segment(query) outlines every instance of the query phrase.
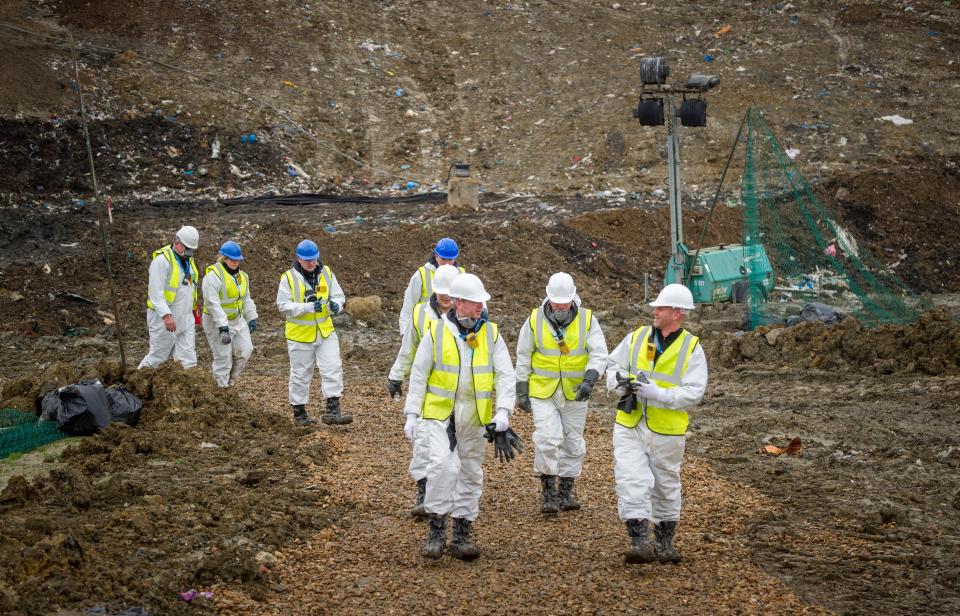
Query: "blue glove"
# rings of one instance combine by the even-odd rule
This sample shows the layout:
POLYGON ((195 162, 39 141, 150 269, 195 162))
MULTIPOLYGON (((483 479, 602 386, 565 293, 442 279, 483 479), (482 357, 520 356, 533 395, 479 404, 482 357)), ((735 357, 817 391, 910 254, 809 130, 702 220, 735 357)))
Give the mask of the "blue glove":
POLYGON ((318 312, 322 311, 324 305, 324 301, 322 300, 317 300, 314 302, 313 309, 314 307, 314 312, 318 312))
POLYGON ((337 302, 331 301, 329 303, 330 310, 332 315, 336 315, 340 312, 341 308, 339 304, 337 302))
POLYGON ((257 319, 253 319, 248 322, 248 328, 250 333, 252 333, 256 330, 257 326, 257 319))

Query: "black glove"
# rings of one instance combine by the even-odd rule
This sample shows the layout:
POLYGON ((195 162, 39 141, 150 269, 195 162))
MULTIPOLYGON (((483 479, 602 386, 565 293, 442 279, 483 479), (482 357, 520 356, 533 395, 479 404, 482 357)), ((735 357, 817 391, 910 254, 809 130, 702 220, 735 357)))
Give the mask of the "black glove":
POLYGON ((305 302, 310 303, 314 303, 317 299, 316 295, 315 293, 311 293, 305 297, 305 302))
POLYGON ((532 408, 529 396, 529 382, 517 382, 516 387, 517 407, 524 411, 531 412, 532 408))
POLYGON ((575 401, 585 401, 589 399, 599 376, 598 372, 592 369, 586 371, 583 381, 578 385, 575 391, 575 401))
POLYGON ((389 396, 395 400, 399 400, 402 395, 402 381, 394 380, 388 378, 387 388, 389 396))
POLYGON ((456 431, 456 427, 454 415, 451 414, 450 419, 447 426, 446 431, 448 437, 450 450, 452 452, 456 448, 457 442, 456 431))
POLYGON ((225 345, 229 345, 231 342, 231 337, 229 331, 229 326, 223 326, 218 328, 218 330, 220 337, 221 344, 225 345))
POLYGON ((336 315, 340 312, 341 308, 339 304, 338 303, 334 301, 330 301, 329 304, 330 310, 332 315, 336 315))
POLYGON ((502 432, 497 432, 495 423, 490 423, 485 426, 485 438, 494 444, 495 452, 495 457, 502 463, 511 461, 516 457, 517 453, 522 453, 524 450, 522 442, 519 436, 510 428, 502 432))
POLYGON ((253 319, 248 322, 248 329, 250 333, 253 333, 257 328, 257 319, 253 319))

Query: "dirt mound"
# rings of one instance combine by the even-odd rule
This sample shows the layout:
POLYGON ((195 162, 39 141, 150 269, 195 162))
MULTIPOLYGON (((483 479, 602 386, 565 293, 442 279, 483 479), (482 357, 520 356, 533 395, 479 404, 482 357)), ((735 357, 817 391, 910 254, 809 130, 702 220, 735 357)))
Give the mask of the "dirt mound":
MULTIPOLYGON (((0 611, 36 614, 101 605, 114 610, 136 605, 166 614, 192 611, 178 596, 183 590, 241 583, 255 597, 264 592, 270 580, 271 553, 295 539, 325 527, 333 514, 320 503, 324 491, 303 486, 309 466, 324 459, 324 448, 285 422, 279 422, 244 404, 234 392, 217 389, 208 372, 168 366, 129 373, 121 380, 146 403, 139 426, 114 425, 65 452, 65 466, 32 483, 15 476, 0 495, 0 523, 4 529, 0 559, 12 565, 0 572, 0 611)), ((13 389, 29 397, 48 384, 95 373, 95 369, 57 365, 30 386, 20 380, 13 389)), ((115 365, 99 375, 109 382, 121 376, 115 365)))
POLYGON ((819 322, 805 322, 792 327, 762 327, 742 335, 707 333, 703 344, 712 365, 734 367, 747 363, 781 367, 785 366, 840 371, 865 371, 881 374, 916 372, 937 375, 960 372, 960 324, 942 307, 921 315, 919 322, 905 326, 886 326, 864 330, 856 320, 849 318, 832 327, 819 322))
POLYGON ((895 271, 913 290, 943 293, 960 291, 960 246, 949 231, 960 227, 960 171, 958 160, 944 157, 929 157, 898 162, 880 168, 862 169, 830 179, 820 191, 827 203, 835 203, 843 224, 855 231, 882 264, 897 264, 895 271))

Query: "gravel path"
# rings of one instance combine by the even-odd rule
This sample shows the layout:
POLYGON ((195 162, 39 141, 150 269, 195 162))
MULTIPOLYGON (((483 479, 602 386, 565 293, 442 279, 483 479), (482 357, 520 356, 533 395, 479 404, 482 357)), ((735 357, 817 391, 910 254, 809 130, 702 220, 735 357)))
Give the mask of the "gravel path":
MULTIPOLYGON (((610 399, 600 396, 592 405, 586 428, 588 452, 578 491, 584 509, 548 519, 539 514, 538 481, 532 472, 531 417, 525 413, 515 416, 514 426, 530 447, 514 465, 499 465, 488 451, 480 516, 474 527, 482 558, 467 564, 446 556, 438 562, 424 560, 419 553, 426 526, 408 516, 414 486, 406 471, 410 450, 402 434, 399 404, 380 399, 381 379, 348 378, 348 394, 343 404, 356 418, 346 429, 323 427, 305 437, 325 440, 330 458, 316 468, 315 481, 330 491, 330 505, 344 511, 338 522, 305 542, 282 549, 273 570, 280 580, 260 604, 230 592, 218 593, 217 610, 226 614, 415 613, 761 613, 774 609, 791 613, 827 613, 825 609, 804 604, 781 582, 762 571, 751 559, 744 533, 747 519, 774 509, 755 490, 721 479, 704 460, 687 456, 684 472, 684 514, 677 541, 685 561, 678 566, 625 566, 621 557, 629 539, 617 516, 612 467, 610 399), (365 390, 375 395, 357 396, 365 390)), ((285 373, 244 379, 241 394, 263 400, 264 410, 287 417, 285 373)))

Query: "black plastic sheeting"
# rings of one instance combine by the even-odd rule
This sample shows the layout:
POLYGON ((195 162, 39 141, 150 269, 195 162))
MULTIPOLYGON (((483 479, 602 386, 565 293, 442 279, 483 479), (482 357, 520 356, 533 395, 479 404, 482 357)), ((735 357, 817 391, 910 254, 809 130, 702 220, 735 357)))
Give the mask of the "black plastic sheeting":
POLYGON ((397 204, 442 201, 446 200, 448 193, 440 192, 427 193, 402 196, 388 196, 378 197, 341 195, 318 193, 302 193, 287 195, 252 197, 244 197, 232 199, 218 199, 219 204, 230 206, 258 204, 277 205, 306 205, 336 203, 365 204, 397 204))
POLYGON ((74 436, 91 435, 113 422, 120 422, 135 426, 139 420, 142 402, 128 390, 118 385, 106 390, 99 380, 89 380, 66 386, 48 393, 41 401, 41 420, 55 420, 62 431, 74 436))

